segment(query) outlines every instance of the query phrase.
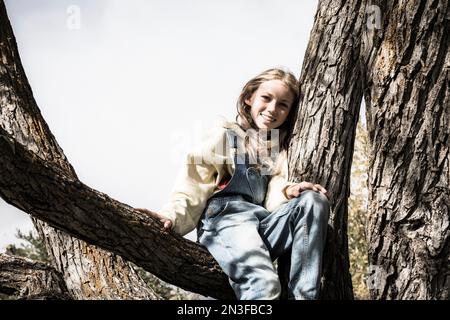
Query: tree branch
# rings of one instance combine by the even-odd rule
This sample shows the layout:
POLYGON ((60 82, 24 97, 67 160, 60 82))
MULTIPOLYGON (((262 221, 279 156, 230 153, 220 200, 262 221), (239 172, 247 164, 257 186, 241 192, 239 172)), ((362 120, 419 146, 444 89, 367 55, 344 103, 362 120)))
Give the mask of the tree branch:
POLYGON ((162 279, 186 290, 221 299, 234 297, 226 276, 206 249, 173 233, 162 232, 159 222, 134 210, 129 206, 115 200, 102 193, 88 187, 77 179, 67 176, 63 170, 53 167, 12 139, 4 129, 0 127, 0 159, 0 195, 4 200, 37 218, 45 221, 49 224, 89 243, 118 254, 162 279))
POLYGON ((57 299, 62 300, 71 299, 70 295, 66 288, 64 280, 61 274, 52 267, 44 263, 8 255, 4 254, 0 254, 0 292, 5 294, 14 296, 20 299, 57 299))
MULTIPOLYGON (((22 155, 26 153, 33 159, 39 159, 40 163, 58 173, 63 181, 78 182, 77 176, 42 116, 33 95, 21 63, 13 32, 8 19, 4 2, 0 0, 0 128, 5 131, 0 135, 0 141, 14 147, 18 143, 22 148, 22 155)), ((36 227, 46 243, 47 248, 54 261, 54 265, 64 276, 67 287, 73 297, 85 299, 93 298, 133 299, 131 298, 151 299, 155 296, 139 278, 128 264, 120 258, 82 242, 34 220, 36 227)), ((192 255, 189 261, 199 258, 203 261, 192 265, 205 264, 205 272, 209 268, 216 270, 220 269, 209 254, 202 249, 202 254, 198 254, 199 247, 187 241, 161 243, 159 247, 165 249, 163 254, 157 255, 160 262, 146 269, 175 285, 196 292, 196 285, 200 288, 219 283, 218 296, 234 297, 224 275, 219 270, 210 275, 215 281, 207 277, 202 278, 195 268, 178 263, 177 267, 186 271, 184 282, 178 284, 176 276, 180 274, 176 268, 167 268, 157 271, 161 264, 171 264, 173 256, 180 256, 179 252, 186 243, 191 244, 187 252, 192 255), (196 277, 204 285, 189 282, 196 277), (188 274, 191 270, 195 275, 188 274)), ((64 202, 49 204, 41 201, 53 200, 38 177, 29 182, 15 180, 18 176, 13 175, 8 183, 15 186, 11 190, 20 185, 29 191, 39 190, 51 198, 30 198, 26 195, 17 197, 1 186, 1 194, 8 194, 4 199, 9 203, 31 214, 36 218, 47 216, 45 209, 58 210, 67 218, 76 215, 78 211, 89 210, 97 212, 96 206, 84 206, 90 209, 79 209, 85 205, 71 202, 66 209, 60 210, 64 202), (37 212, 41 215, 33 214, 37 212)), ((111 234, 110 238, 99 235, 90 238, 90 234, 82 239, 93 239, 97 237, 103 237, 104 242, 111 240, 111 244, 106 248, 115 248, 114 232, 102 230, 106 233, 111 234)), ((78 233, 72 230, 72 234, 83 234, 85 226, 83 221, 69 221, 73 227, 79 229, 78 233)), ((104 207, 100 202, 110 200, 102 195, 95 204, 104 207)), ((136 233, 131 233, 126 241, 135 242, 136 233)), ((63 220, 55 223, 63 230, 68 230, 60 227, 68 221, 63 220)), ((159 226, 153 223, 151 227, 155 228, 154 232, 159 233, 159 226)), ((113 225, 116 230, 122 230, 119 222, 113 225)), ((159 253, 147 250, 145 254, 152 255, 159 253)), ((42 173, 37 169, 33 172, 39 177, 42 173)), ((19 158, 12 161, 19 163, 19 158)), ((132 250, 141 248, 135 246, 132 250)), ((64 190, 60 196, 64 197, 64 190)), ((133 231, 125 227, 124 230, 133 231)), ((207 295, 207 291, 200 292, 207 295)), ((29 165, 23 162, 24 167, 29 165)))

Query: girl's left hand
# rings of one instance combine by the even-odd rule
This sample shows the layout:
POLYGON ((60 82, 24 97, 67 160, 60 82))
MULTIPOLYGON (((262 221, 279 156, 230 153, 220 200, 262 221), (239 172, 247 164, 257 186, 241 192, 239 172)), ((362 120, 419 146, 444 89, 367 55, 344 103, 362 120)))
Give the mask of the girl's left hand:
POLYGON ((164 232, 165 231, 167 231, 171 229, 173 225, 173 222, 169 219, 156 212, 143 208, 135 208, 136 211, 146 214, 157 219, 162 223, 164 232))
POLYGON ((290 186, 286 188, 285 193, 288 199, 293 199, 291 198, 298 197, 303 191, 307 190, 311 190, 322 193, 324 195, 329 199, 329 195, 326 189, 319 184, 314 184, 310 182, 303 181, 303 182, 298 183, 290 186))

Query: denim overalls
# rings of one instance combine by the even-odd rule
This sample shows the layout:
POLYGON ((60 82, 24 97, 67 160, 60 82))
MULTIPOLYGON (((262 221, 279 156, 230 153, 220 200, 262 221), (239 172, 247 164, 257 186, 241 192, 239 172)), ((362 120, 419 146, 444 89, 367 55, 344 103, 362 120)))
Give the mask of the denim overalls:
POLYGON ((227 137, 230 147, 235 149, 234 158, 235 171, 228 184, 209 199, 198 224, 198 242, 205 246, 228 276, 231 285, 238 299, 244 300, 271 299, 279 298, 281 288, 277 272, 271 262, 287 251, 292 248, 290 275, 288 289, 289 299, 316 299, 319 292, 323 249, 325 244, 329 207, 326 197, 314 191, 305 191, 299 196, 280 206, 271 213, 263 207, 269 176, 259 174, 257 169, 248 165, 248 154, 242 155, 237 153, 237 135, 228 128, 227 137))

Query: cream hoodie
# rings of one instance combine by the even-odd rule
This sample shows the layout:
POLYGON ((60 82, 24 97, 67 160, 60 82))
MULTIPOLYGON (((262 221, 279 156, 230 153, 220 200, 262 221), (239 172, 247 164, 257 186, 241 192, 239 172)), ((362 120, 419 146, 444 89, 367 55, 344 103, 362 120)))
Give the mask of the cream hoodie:
MULTIPOLYGON (((239 137, 244 137, 245 133, 236 122, 221 121, 205 134, 205 138, 201 144, 186 156, 186 160, 178 174, 170 196, 169 201, 157 212, 173 221, 173 230, 180 235, 184 235, 195 229, 208 200, 212 195, 219 191, 218 185, 225 175, 233 176, 234 169, 233 154, 227 140, 226 135, 227 128, 231 128, 239 137)), ((282 153, 282 171, 277 175, 273 175, 269 181, 264 206, 270 213, 282 204, 288 201, 283 192, 286 187, 295 183, 287 182, 288 171, 287 158, 285 152, 282 153)))

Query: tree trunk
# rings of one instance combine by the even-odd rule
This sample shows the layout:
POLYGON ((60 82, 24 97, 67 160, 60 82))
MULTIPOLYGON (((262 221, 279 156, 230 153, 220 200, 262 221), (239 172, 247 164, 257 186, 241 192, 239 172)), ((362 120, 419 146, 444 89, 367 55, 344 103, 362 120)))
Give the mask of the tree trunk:
POLYGON ((350 194, 350 173, 356 127, 362 98, 361 67, 359 57, 360 40, 358 36, 362 25, 361 12, 365 11, 360 1, 343 1, 320 1, 309 43, 305 56, 300 80, 302 97, 300 102, 298 116, 290 148, 289 164, 291 180, 299 182, 303 180, 321 184, 329 191, 332 211, 330 218, 324 260, 322 299, 353 299, 353 294, 349 266, 347 235, 347 216, 348 198, 350 194))
POLYGON ((34 223, 41 237, 45 242, 47 250, 55 266, 63 274, 65 282, 70 291, 71 295, 76 299, 135 299, 156 300, 160 299, 159 295, 142 280, 137 273, 129 263, 125 261, 119 256, 98 248, 58 230, 39 220, 32 218, 34 223))
MULTIPOLYGON (((349 299, 353 297, 350 278, 347 242, 347 206, 350 184, 350 172, 355 132, 361 98, 365 94, 371 151, 369 180, 370 213, 368 219, 369 251, 376 287, 372 292, 373 298, 448 298, 449 234, 449 105, 448 0, 433 1, 389 2, 322 0, 319 4, 300 80, 302 95, 289 155, 290 181, 308 180, 324 185, 330 192, 332 209, 325 257, 322 299, 349 299), (367 13, 372 11, 384 14, 379 25, 369 22, 367 13)), ((197 293, 218 298, 234 298, 226 277, 209 253, 198 245, 171 233, 161 232, 158 221, 141 214, 80 182, 39 113, 21 66, 3 3, 0 0, 0 59, 0 197, 33 216, 92 244, 124 257, 172 284, 197 293)), ((55 256, 60 257, 65 248, 56 246, 55 256)), ((71 250, 74 255, 82 245, 76 244, 71 250)))
POLYGON ((43 299, 41 300, 54 299, 62 300, 70 299, 70 295, 67 289, 63 278, 61 274, 53 268, 45 263, 37 262, 28 259, 15 257, 3 254, 0 254, 0 293, 2 293, 13 296, 19 299, 43 299))
MULTIPOLYGON (((68 289, 73 297, 79 299, 116 299, 120 298, 153 299, 159 298, 138 276, 134 269, 120 258, 69 236, 49 226, 43 222, 33 219, 34 225, 45 242, 47 250, 54 263, 55 268, 63 275, 68 289)), ((0 115, 0 127, 4 128, 12 138, 18 141, 28 149, 50 164, 64 171, 68 177, 77 178, 75 173, 42 117, 34 99, 20 60, 12 29, 8 20, 4 3, 0 0, 0 100, 1 104, 0 115)))
POLYGON ((382 15, 380 28, 369 30, 365 33, 364 56, 368 67, 365 81, 367 88, 365 96, 370 144, 369 197, 368 233, 371 297, 378 299, 448 299, 450 287, 449 256, 450 251, 449 230, 450 196, 449 142, 450 126, 449 72, 450 60, 449 47, 450 21, 448 0, 374 1, 382 15))
POLYGON ((159 221, 136 211, 132 208, 88 187, 78 180, 67 176, 57 168, 53 167, 15 141, 6 142, 10 135, 0 127, 0 134, 8 138, 0 140, 0 196, 8 202, 31 215, 92 244, 117 254, 133 262, 166 281, 185 289, 216 298, 230 298, 234 296, 226 277, 210 254, 201 246, 172 233, 162 232, 159 221))

